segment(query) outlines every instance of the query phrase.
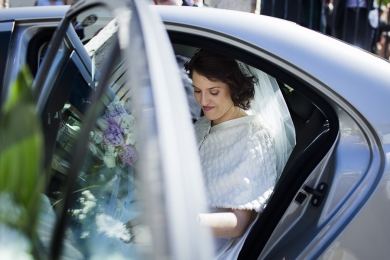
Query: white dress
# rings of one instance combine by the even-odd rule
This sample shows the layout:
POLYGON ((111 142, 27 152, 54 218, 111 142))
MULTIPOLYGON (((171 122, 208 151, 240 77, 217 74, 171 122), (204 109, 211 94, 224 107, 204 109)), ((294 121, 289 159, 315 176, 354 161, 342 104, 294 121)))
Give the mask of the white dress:
MULTIPOLYGON (((203 175, 206 191, 206 196, 210 212, 223 212, 227 209, 252 210, 257 213, 261 212, 264 208, 268 199, 272 192, 275 184, 277 174, 276 169, 276 158, 273 139, 269 131, 260 120, 257 116, 247 116, 241 118, 230 120, 211 127, 211 121, 204 117, 200 118, 195 124, 195 128, 202 168, 203 175)), ((254 222, 252 222, 245 233, 241 238, 215 239, 216 253, 216 259, 237 259, 238 255, 247 236, 254 222)))

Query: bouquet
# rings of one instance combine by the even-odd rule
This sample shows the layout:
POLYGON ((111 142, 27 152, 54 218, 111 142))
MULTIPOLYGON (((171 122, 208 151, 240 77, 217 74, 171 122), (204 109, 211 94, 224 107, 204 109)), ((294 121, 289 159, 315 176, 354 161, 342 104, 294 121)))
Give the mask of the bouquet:
POLYGON ((103 153, 96 150, 96 146, 93 145, 90 147, 93 153, 102 159, 105 164, 108 168, 113 168, 119 163, 126 165, 132 165, 138 160, 138 155, 134 146, 137 140, 135 119, 123 106, 119 100, 115 100, 109 104, 103 116, 98 119, 97 124, 99 128, 91 133, 91 139, 95 145, 99 146, 103 149, 103 153))

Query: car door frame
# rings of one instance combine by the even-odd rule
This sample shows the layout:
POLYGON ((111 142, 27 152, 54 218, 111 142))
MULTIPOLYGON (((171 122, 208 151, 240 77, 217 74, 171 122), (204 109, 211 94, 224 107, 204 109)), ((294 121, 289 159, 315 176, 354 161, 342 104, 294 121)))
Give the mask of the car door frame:
MULTIPOLYGON (((310 76, 300 71, 295 73, 291 73, 295 68, 281 59, 278 58, 231 36, 209 30, 206 32, 200 28, 170 22, 166 22, 166 27, 173 42, 177 41, 182 34, 182 44, 193 44, 192 40, 195 39, 199 47, 204 47, 213 48, 217 51, 223 52, 228 55, 232 55, 247 63, 260 69, 269 74, 283 78, 303 94, 311 99, 318 108, 326 115, 332 126, 326 140, 321 141, 325 144, 313 154, 313 162, 306 165, 299 166, 300 168, 294 170, 302 173, 299 179, 284 187, 286 189, 283 196, 277 196, 281 203, 276 210, 274 206, 271 216, 269 212, 271 205, 267 205, 265 211, 261 214, 267 216, 265 221, 257 221, 252 229, 257 231, 249 234, 238 259, 256 259, 260 255, 265 258, 269 257, 268 252, 274 246, 268 244, 269 239, 273 236, 279 222, 284 216, 291 203, 293 203, 298 192, 303 191, 305 186, 312 186, 327 178, 327 172, 320 167, 328 161, 331 154, 338 139, 339 130, 338 125, 338 117, 333 107, 328 104, 323 98, 306 86, 310 84, 297 81, 297 75, 311 82, 310 76), (236 49, 242 51, 235 53, 231 50, 236 49), (251 57, 251 52, 256 54, 255 57, 251 57), (261 62, 263 60, 268 62, 261 62)), ((311 197, 307 197, 306 204, 311 201, 311 197)), ((269 204, 274 205, 272 197, 269 204)))
POLYGON ((0 43, 0 61, 1 59, 0 66, 0 109, 1 109, 4 97, 3 97, 5 93, 4 88, 5 77, 7 68, 6 66, 8 58, 11 41, 11 38, 13 30, 15 25, 14 21, 8 21, 6 22, 0 22, 0 38, 2 39, 0 43))

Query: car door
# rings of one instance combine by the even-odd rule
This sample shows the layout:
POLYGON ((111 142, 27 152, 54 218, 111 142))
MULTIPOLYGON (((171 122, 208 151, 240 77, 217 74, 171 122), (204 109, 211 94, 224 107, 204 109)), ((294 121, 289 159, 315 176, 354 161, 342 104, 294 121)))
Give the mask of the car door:
MULTIPOLYGON (((382 204, 389 198, 378 183, 384 172, 379 168, 385 161, 378 148, 377 134, 363 116, 356 111, 365 110, 365 106, 359 103, 347 102, 357 97, 366 101, 363 96, 355 95, 354 89, 367 90, 366 95, 371 95, 368 86, 378 86, 377 89, 386 88, 385 70, 389 65, 376 58, 326 37, 304 29, 294 24, 269 18, 224 10, 196 10, 183 8, 181 12, 175 12, 171 9, 157 7, 164 21, 176 54, 191 57, 198 48, 203 48, 224 54, 253 66, 276 79, 289 107, 297 135, 297 143, 266 207, 252 228, 241 250, 239 259, 313 259, 330 257, 342 253, 346 255, 369 255, 386 255, 386 246, 379 246, 385 250, 370 250, 371 244, 363 248, 362 238, 356 236, 357 232, 351 232, 351 219, 356 217, 355 228, 362 224, 376 226, 366 217, 357 215, 377 187, 377 193, 382 195, 382 204), (319 46, 343 57, 342 49, 347 57, 356 56, 356 59, 342 59, 335 55, 327 59, 317 52, 319 46), (364 65, 363 59, 370 60, 374 69, 359 75, 359 80, 350 81, 364 65), (376 81, 374 75, 382 80, 376 81)), ((380 212, 381 224, 388 213, 387 208, 382 211, 378 207, 376 211, 365 210, 365 214, 380 212)), ((384 243, 383 235, 371 235, 373 243, 384 243)), ((367 228, 361 228, 361 234, 367 233, 367 228)), ((371 230, 378 230, 383 224, 379 225, 371 230)), ((375 114, 381 114, 382 109, 378 109, 375 114)))
POLYGON ((37 110, 42 119, 45 136, 45 166, 50 169, 48 177, 47 205, 51 210, 44 212, 44 219, 51 219, 54 224, 48 232, 42 234, 53 259, 63 256, 74 258, 112 257, 198 259, 211 259, 212 247, 208 230, 199 229, 196 223, 196 213, 204 211, 205 197, 196 195, 202 189, 200 169, 189 110, 177 66, 168 38, 160 20, 142 1, 78 1, 71 7, 59 25, 34 81, 34 87, 38 94, 37 110), (94 23, 86 23, 93 18, 94 23))
MULTIPOLYGON (((2 100, 3 84, 5 73, 6 67, 6 63, 8 56, 9 48, 11 37, 13 27, 14 23, 12 22, 4 22, 0 23, 0 36, 2 40, 0 44, 0 61, 1 59, 0 68, 0 101, 2 100)), ((1 101, 0 104, 2 103, 1 101)), ((1 109, 1 104, 0 107, 1 109)))

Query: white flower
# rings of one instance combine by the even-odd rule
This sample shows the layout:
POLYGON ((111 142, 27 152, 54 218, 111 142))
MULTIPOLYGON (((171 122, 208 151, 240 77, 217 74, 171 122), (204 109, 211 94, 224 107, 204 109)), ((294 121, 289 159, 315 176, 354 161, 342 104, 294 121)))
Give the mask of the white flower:
POLYGON ((0 224, 0 259, 24 260, 34 260, 30 252, 31 246, 29 241, 25 235, 20 232, 1 223, 0 224))
POLYGON ((103 138, 103 132, 99 131, 94 131, 96 132, 93 132, 92 138, 93 142, 97 143, 95 144, 100 144, 102 142, 103 138))
POLYGON ((86 231, 82 232, 82 234, 80 236, 81 239, 83 239, 89 236, 90 234, 90 232, 89 231, 86 231))
POLYGON ((71 212, 75 215, 77 215, 82 213, 82 210, 80 209, 76 209, 71 212))
POLYGON ((135 131, 135 120, 134 116, 127 114, 122 114, 121 116, 120 125, 119 123, 120 128, 124 131, 125 134, 134 133, 135 131))
POLYGON ((111 156, 116 157, 117 155, 116 148, 113 146, 108 146, 110 145, 106 146, 106 150, 105 155, 107 156, 111 156))
POLYGON ((125 225, 121 222, 115 219, 110 216, 104 214, 100 214, 96 216, 96 224, 98 228, 97 231, 100 233, 104 233, 108 237, 116 238, 120 239, 124 241, 129 241, 131 237, 131 236, 125 225))
POLYGON ((88 190, 86 190, 81 193, 87 200, 92 201, 96 201, 96 199, 94 195, 88 190))
POLYGON ((106 165, 108 168, 112 168, 116 166, 116 158, 118 153, 116 152, 116 148, 113 146, 105 146, 105 156, 103 156, 103 160, 106 165))
POLYGON ((107 145, 105 146, 104 147, 105 151, 105 155, 103 157, 103 161, 108 168, 114 168, 116 165, 116 158, 118 154, 115 149, 115 146, 107 145))
POLYGON ((137 139, 137 138, 135 134, 128 134, 126 135, 125 136, 125 141, 126 145, 134 145, 136 143, 137 139))
POLYGON ((105 156, 104 155, 103 160, 105 164, 108 168, 114 168, 116 165, 116 157, 112 156, 105 156))
POLYGON ((97 201, 95 197, 89 190, 86 190, 81 193, 83 197, 82 197, 79 199, 80 203, 83 207, 82 209, 76 209, 72 210, 73 215, 78 216, 79 219, 85 219, 87 215, 96 205, 96 201, 97 201))
POLYGON ((84 208, 83 206, 83 213, 85 213, 85 214, 89 212, 96 206, 96 202, 95 201, 87 200, 89 201, 85 201, 83 204, 84 208))

